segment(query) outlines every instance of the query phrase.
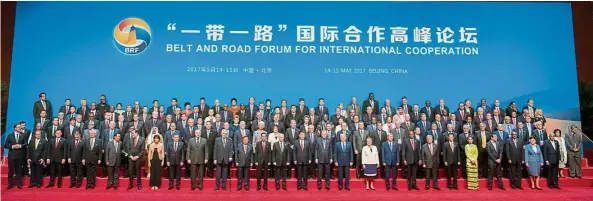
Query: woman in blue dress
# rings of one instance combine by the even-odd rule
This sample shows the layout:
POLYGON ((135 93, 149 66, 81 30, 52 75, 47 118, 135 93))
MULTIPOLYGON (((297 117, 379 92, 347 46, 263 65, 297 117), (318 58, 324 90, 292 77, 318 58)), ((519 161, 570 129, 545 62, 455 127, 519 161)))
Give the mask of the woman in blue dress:
POLYGON ((542 152, 540 147, 537 143, 536 145, 536 140, 533 136, 529 138, 530 143, 526 145, 525 146, 525 155, 526 165, 529 171, 530 179, 531 189, 535 189, 542 190, 539 185, 540 173, 541 168, 543 165, 543 161, 542 152))

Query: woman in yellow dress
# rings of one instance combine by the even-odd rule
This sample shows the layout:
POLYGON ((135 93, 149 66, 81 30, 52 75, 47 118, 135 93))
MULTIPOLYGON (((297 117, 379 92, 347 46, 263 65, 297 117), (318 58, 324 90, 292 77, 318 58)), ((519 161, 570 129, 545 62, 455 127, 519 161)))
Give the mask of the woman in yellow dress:
POLYGON ((479 189, 478 178, 478 166, 477 162, 478 154, 477 146, 473 143, 473 137, 469 136, 467 140, 467 144, 465 146, 465 153, 467 158, 466 162, 467 174, 468 189, 471 190, 475 190, 479 189))

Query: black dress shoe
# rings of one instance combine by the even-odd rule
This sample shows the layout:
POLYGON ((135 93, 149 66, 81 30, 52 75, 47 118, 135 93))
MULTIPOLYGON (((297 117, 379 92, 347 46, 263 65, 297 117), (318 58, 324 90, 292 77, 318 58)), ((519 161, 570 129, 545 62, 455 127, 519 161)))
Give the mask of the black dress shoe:
POLYGON ((222 190, 226 191, 227 189, 226 185, 224 186, 222 186, 222 190))
POLYGON ((425 190, 429 190, 430 188, 431 187, 427 186, 426 185, 425 190))
POLYGON ((556 189, 560 190, 561 188, 559 186, 555 186, 556 189))
POLYGON ((264 191, 268 191, 268 190, 267 186, 265 186, 263 187, 264 191))
POLYGON ((437 186, 433 188, 436 190, 441 190, 440 187, 437 186))
POLYGON ((317 190, 318 189, 319 192, 322 188, 321 186, 318 186, 317 190))
POLYGON ((139 184, 137 187, 138 190, 142 190, 142 188, 139 184))
POLYGON ((517 189, 522 190, 524 189, 521 187, 517 187, 517 189))
POLYGON ((328 191, 330 191, 330 186, 327 186, 324 188, 328 191))
POLYGON ((245 188, 245 191, 248 192, 249 190, 249 188, 245 188))
POLYGON ((261 186, 257 186, 257 191, 260 191, 261 190, 261 186))
POLYGON ((399 189, 397 187, 393 186, 392 189, 393 190, 399 191, 399 189))
POLYGON ((54 186, 53 184, 50 184, 45 187, 46 188, 50 188, 54 186))
POLYGON ((201 192, 203 190, 202 186, 198 186, 198 188, 201 192))
POLYGON ((408 187, 408 191, 411 191, 413 189, 410 187, 408 187))
POLYGON ((180 186, 178 186, 180 185, 176 186, 176 190, 180 190, 180 186))
POLYGON ((13 188, 13 185, 8 185, 6 189, 7 190, 9 190, 13 188))
POLYGON ((133 188, 133 185, 129 185, 127 188, 127 190, 129 190, 133 188))
POLYGON ((287 191, 287 187, 286 186, 282 186, 282 189, 286 191, 287 191))
POLYGON ((308 191, 308 187, 306 185, 305 187, 304 185, 303 190, 308 191))
POLYGON ((17 185, 17 186, 18 189, 22 189, 24 187, 21 185, 17 185))
POLYGON ((35 187, 40 188, 41 188, 41 184, 39 184, 35 187))
POLYGON ((196 187, 191 187, 191 191, 195 191, 196 187))
POLYGON ((114 190, 117 190, 118 188, 118 186, 113 187, 114 190))
POLYGON ((68 189, 69 188, 74 188, 75 186, 76 185, 73 184, 69 185, 68 189))
POLYGON ((506 188, 502 187, 498 188, 501 190, 506 190, 506 188))
POLYGON ((350 191, 350 188, 348 187, 346 187, 345 190, 350 191))
POLYGON ((214 191, 218 191, 220 188, 219 187, 215 187, 214 190, 214 191))
POLYGON ((27 188, 32 188, 36 185, 31 184, 30 185, 29 184, 27 188))
POLYGON ((416 186, 414 186, 413 188, 414 190, 418 190, 420 189, 416 186))
POLYGON ((582 177, 581 176, 577 176, 578 179, 582 179, 582 177))
POLYGON ((168 190, 172 190, 174 187, 173 186, 169 186, 168 190))
POLYGON ((107 185, 105 189, 107 190, 113 187, 111 185, 107 185))
POLYGON ((343 188, 344 187, 338 187, 338 188, 340 192, 343 188))
POLYGON ((492 187, 488 187, 488 190, 491 191, 492 189, 492 187))

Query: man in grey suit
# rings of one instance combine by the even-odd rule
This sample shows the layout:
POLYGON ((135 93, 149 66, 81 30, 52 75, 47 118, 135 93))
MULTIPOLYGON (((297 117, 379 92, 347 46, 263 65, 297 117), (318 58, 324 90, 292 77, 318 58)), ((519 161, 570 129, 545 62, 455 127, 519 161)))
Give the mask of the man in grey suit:
POLYGON ((247 192, 249 190, 249 183, 250 185, 249 178, 250 178, 249 171, 250 167, 252 166, 251 161, 251 157, 253 153, 253 149, 249 141, 249 137, 244 135, 241 139, 241 143, 237 144, 235 152, 236 152, 236 157, 235 164, 237 168, 237 191, 240 191, 243 186, 247 192))
POLYGON ((444 165, 447 173, 447 186, 450 190, 453 189, 458 190, 457 177, 458 179, 458 166, 461 165, 461 152, 460 147, 457 142, 455 142, 455 135, 451 133, 447 135, 448 137, 447 142, 444 142, 442 148, 444 165))
POLYGON ((580 152, 583 140, 582 139, 582 135, 579 130, 575 125, 570 126, 571 132, 565 136, 565 141, 567 145, 567 160, 569 168, 569 177, 572 178, 576 177, 582 180, 581 171, 581 154, 580 152))
POLYGON ((439 158, 440 152, 437 144, 433 142, 433 135, 426 135, 426 144, 423 145, 421 151, 421 160, 423 161, 423 165, 425 173, 425 177, 426 181, 425 190, 430 190, 430 180, 432 175, 433 185, 433 189, 440 190, 438 183, 438 178, 439 158))
POLYGON ((318 190, 322 190, 322 178, 326 179, 325 180, 325 186, 326 190, 330 191, 330 174, 331 176, 330 168, 330 164, 333 162, 332 157, 332 145, 331 140, 327 138, 327 130, 321 130, 321 138, 318 138, 315 144, 315 161, 318 165, 318 169, 317 186, 318 190))
POLYGON ((120 141, 121 137, 121 133, 116 133, 112 141, 107 144, 105 152, 105 161, 107 169, 108 175, 108 183, 106 189, 110 189, 112 187, 117 190, 119 183, 119 172, 118 168, 120 167, 121 163, 122 144, 120 141))
POLYGON ((184 156, 184 150, 183 152, 184 143, 180 139, 180 134, 173 134, 172 138, 173 138, 172 142, 168 143, 165 150, 166 155, 165 160, 166 158, 166 164, 168 168, 169 178, 169 190, 173 190, 173 183, 175 179, 175 186, 177 190, 180 190, 181 178, 181 166, 183 166, 184 156))
POLYGON ((218 137, 215 142, 213 154, 213 162, 216 166, 216 182, 215 191, 220 189, 220 185, 222 180, 222 189, 227 191, 226 184, 228 177, 228 172, 229 164, 233 158, 233 143, 232 139, 228 138, 227 135, 229 131, 226 129, 221 130, 221 137, 218 137))
POLYGON ((145 138, 138 136, 138 131, 133 129, 132 134, 132 140, 128 141, 128 143, 124 145, 122 152, 124 156, 128 158, 128 162, 129 180, 128 190, 133 188, 133 182, 134 176, 136 177, 138 190, 142 190, 141 178, 141 174, 142 158, 144 157, 145 149, 145 138))
POLYGON ((356 97, 352 97, 351 102, 352 103, 347 106, 348 115, 349 113, 350 115, 350 111, 354 110, 355 111, 355 115, 360 116, 361 116, 361 109, 360 111, 361 105, 357 103, 357 99, 356 97))
POLYGON ((353 144, 354 149, 354 153, 356 156, 356 162, 357 180, 358 178, 359 180, 363 173, 362 168, 362 157, 360 153, 362 153, 362 148, 365 144, 366 142, 366 138, 370 136, 369 135, 368 131, 364 129, 364 124, 363 122, 359 122, 359 129, 353 132, 351 141, 353 144))
POLYGON ((187 163, 191 165, 191 190, 194 191, 196 187, 196 171, 197 169, 198 180, 199 182, 197 187, 201 191, 203 190, 202 186, 203 182, 204 172, 204 167, 208 160, 209 150, 207 147, 206 140, 200 136, 202 131, 198 129, 194 131, 194 137, 189 140, 187 149, 186 156, 187 163))
POLYGON ((287 190, 286 183, 287 173, 286 171, 289 166, 290 168, 290 159, 291 155, 290 150, 291 144, 285 141, 285 137, 284 134, 279 134, 279 141, 274 144, 272 155, 273 163, 275 167, 275 184, 276 190, 280 190, 280 181, 282 181, 282 189, 287 190))
POLYGON ((406 139, 402 145, 402 159, 404 163, 407 167, 408 175, 407 177, 408 181, 408 191, 413 190, 411 189, 420 190, 416 185, 416 177, 418 165, 422 165, 422 161, 420 157, 420 142, 414 138, 414 131, 409 131, 408 136, 410 138, 406 139))
POLYGON ((487 145, 486 150, 488 158, 488 190, 492 190, 493 177, 496 176, 498 185, 501 190, 505 190, 502 181, 502 165, 503 148, 502 143, 497 142, 497 135, 490 135, 490 141, 487 145))

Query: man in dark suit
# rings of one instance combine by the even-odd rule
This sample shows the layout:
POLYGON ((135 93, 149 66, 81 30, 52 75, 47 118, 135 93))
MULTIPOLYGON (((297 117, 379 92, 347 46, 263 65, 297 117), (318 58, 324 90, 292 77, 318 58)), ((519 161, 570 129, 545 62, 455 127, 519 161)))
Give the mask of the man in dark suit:
POLYGON ((184 157, 184 153, 183 149, 184 145, 184 142, 180 141, 180 134, 173 134, 172 142, 168 143, 165 153, 166 153, 166 164, 168 168, 169 178, 169 190, 172 190, 174 186, 173 185, 174 180, 176 181, 175 186, 177 190, 180 190, 181 178, 181 166, 183 166, 184 157))
POLYGON ((39 100, 34 103, 33 114, 34 119, 38 119, 41 118, 40 113, 41 115, 41 111, 46 111, 48 116, 48 117, 52 117, 53 113, 52 106, 51 102, 48 100, 46 100, 46 93, 43 92, 39 94, 39 100))
POLYGON ((298 116, 303 117, 307 115, 309 115, 309 108, 305 105, 305 101, 304 98, 300 98, 299 101, 299 105, 295 108, 297 109, 296 111, 298 116))
POLYGON ((431 102, 428 100, 426 100, 425 103, 425 107, 421 108, 420 111, 422 113, 426 114, 427 118, 427 120, 432 121, 433 121, 435 113, 433 109, 432 110, 431 102))
POLYGON ((275 167, 275 185, 277 192, 280 188, 280 181, 282 181, 282 189, 287 190, 286 182, 287 174, 287 167, 290 167, 291 155, 290 150, 291 144, 285 141, 285 137, 284 134, 279 134, 279 141, 274 144, 272 155, 273 163, 275 167))
POLYGON ((442 149, 443 159, 447 174, 447 183, 449 190, 453 189, 458 190, 457 177, 458 179, 458 166, 461 165, 461 152, 459 144, 455 142, 455 138, 454 134, 448 134, 447 142, 444 143, 442 149))
POLYGON ((167 107, 166 114, 169 115, 174 115, 176 109, 181 107, 177 106, 177 100, 176 98, 172 98, 171 102, 171 106, 167 107))
POLYGON ((490 141, 487 146, 486 150, 488 158, 488 170, 489 168, 488 177, 488 190, 492 190, 493 177, 496 176, 498 185, 501 190, 505 190, 502 181, 502 165, 503 147, 502 143, 497 142, 497 135, 490 135, 490 141))
MULTIPOLYGON (((237 191, 240 191, 244 187, 246 191, 249 191, 250 182, 249 181, 250 175, 249 171, 251 166, 252 166, 251 161, 251 157, 253 153, 253 149, 249 140, 249 136, 244 136, 240 138, 242 143, 237 144, 235 152, 236 152, 236 161, 235 159, 237 170, 237 191)), ((258 179, 259 181, 259 176, 258 179)))
MULTIPOLYGON (((70 184, 69 188, 74 188, 72 187, 80 188, 82 182, 83 170, 83 153, 85 149, 84 143, 81 139, 81 135, 80 132, 75 132, 72 139, 68 141, 68 145, 65 147, 67 148, 66 155, 67 160, 70 167, 70 184)), ((91 131, 94 133, 96 131, 91 131)))
POLYGON ((224 129, 221 132, 221 137, 217 137, 214 145, 213 156, 214 164, 216 164, 216 185, 214 190, 219 190, 222 180, 222 189, 226 191, 226 184, 228 177, 228 172, 229 164, 233 158, 233 141, 227 137, 228 130, 224 129))
POLYGON ((551 137, 550 139, 546 141, 542 149, 543 149, 543 158, 546 164, 547 168, 548 175, 547 179, 548 187, 552 189, 557 188, 555 189, 560 189, 558 185, 558 178, 559 164, 558 164, 561 156, 560 155, 560 147, 559 143, 554 139, 556 138, 551 137))
POLYGON ((202 138, 201 135, 202 130, 195 130, 193 133, 195 136, 188 141, 188 146, 186 154, 186 159, 188 164, 191 164, 191 190, 194 191, 196 187, 196 170, 197 172, 199 182, 197 186, 200 191, 203 190, 203 186, 204 168, 205 165, 208 161, 209 155, 210 153, 206 143, 206 139, 202 138))
POLYGON ((474 140, 478 150, 478 167, 479 177, 488 177, 488 163, 489 159, 487 149, 487 145, 489 142, 490 136, 492 135, 490 132, 486 131, 486 126, 484 123, 480 123, 480 130, 476 131, 475 130, 474 136, 476 140, 474 140))
POLYGON ((332 156, 332 142, 327 136, 327 130, 321 130, 321 138, 316 139, 315 148, 315 163, 317 164, 318 168, 317 187, 320 191, 322 187, 322 178, 326 179, 325 180, 325 186, 326 190, 330 190, 330 177, 331 173, 330 170, 330 165, 333 161, 332 156))
POLYGON ((511 189, 522 189, 521 184, 521 180, 522 166, 525 162, 524 155, 523 141, 518 139, 518 135, 516 131, 512 131, 511 139, 507 140, 504 146, 506 157, 510 166, 510 173, 509 177, 511 181, 511 189))
POLYGON ((32 138, 27 147, 27 161, 30 166, 31 174, 29 188, 35 187, 40 188, 41 186, 41 180, 43 176, 44 157, 46 156, 47 142, 46 140, 41 138, 41 131, 37 129, 34 133, 34 138, 32 138))
POLYGON ((221 119, 223 122, 232 123, 233 116, 232 112, 228 110, 228 104, 223 104, 223 109, 224 110, 220 111, 221 119))
POLYGON ((84 141, 84 145, 85 149, 83 151, 83 157, 82 164, 87 166, 87 171, 86 189, 94 189, 95 187, 96 172, 97 166, 101 164, 101 162, 103 151, 103 144, 101 139, 95 138, 96 134, 93 129, 89 133, 89 139, 84 141))
POLYGON ((294 164, 296 165, 297 185, 297 190, 302 190, 300 189, 308 190, 307 186, 308 174, 307 176, 308 167, 311 163, 312 153, 311 144, 309 140, 305 139, 305 132, 301 131, 299 134, 299 139, 295 141, 293 155, 294 164))
POLYGON ((107 144, 105 151, 105 163, 107 168, 108 176, 108 181, 106 189, 110 189, 112 187, 117 190, 119 183, 119 168, 121 165, 121 158, 123 143, 121 143, 121 134, 117 132, 114 136, 113 140, 107 144))
POLYGON ((341 190, 344 188, 348 191, 350 191, 350 168, 353 164, 354 160, 353 146, 351 142, 347 142, 347 134, 340 134, 340 141, 336 143, 334 148, 333 155, 334 162, 336 167, 338 167, 338 189, 341 190))
POLYGON ((431 176, 433 181, 433 189, 440 190, 438 183, 438 173, 440 152, 437 144, 433 142, 433 135, 426 135, 426 144, 423 145, 421 151, 421 159, 423 162, 423 166, 425 173, 426 184, 425 185, 425 190, 430 190, 430 182, 431 176))
MULTIPOLYGON (((158 112, 156 112, 156 111, 151 113, 151 119, 148 119, 150 120, 144 122, 144 132, 147 136, 148 135, 153 127, 161 128, 160 127, 162 123, 162 119, 161 121, 158 117, 158 112)), ((164 132, 163 130, 162 132, 164 132)))
MULTIPOLYGON (((85 99, 81 99, 81 106, 76 110, 76 114, 78 114, 82 115, 83 120, 85 121, 89 119, 88 114, 89 116, 90 111, 89 106, 87 104, 87 100, 85 99)), ((67 119, 69 119, 68 117, 67 119)))
MULTIPOLYGON (((267 135, 262 134, 261 138, 261 142, 256 142, 255 155, 256 174, 257 180, 257 188, 258 192, 261 188, 261 183, 262 175, 264 181, 263 188, 266 192, 268 190, 267 186, 267 182, 269 177, 269 165, 271 165, 271 146, 267 139, 267 135)), ((274 118, 278 118, 276 115, 274 118)))
POLYGON ((416 177, 418 165, 422 165, 422 161, 420 157, 420 146, 421 146, 420 142, 413 137, 415 136, 414 131, 409 131, 408 135, 410 139, 404 140, 402 147, 402 151, 401 149, 404 165, 408 166, 407 167, 408 175, 407 177, 408 181, 408 189, 409 191, 413 189, 418 190, 420 189, 416 185, 416 177))
POLYGON ((70 111, 70 107, 74 107, 75 106, 71 105, 71 99, 67 98, 66 100, 65 98, 65 104, 61 106, 58 112, 62 112, 62 113, 66 114, 70 111))
POLYGON ((4 148, 9 149, 8 158, 8 164, 9 168, 8 175, 8 182, 7 191, 13 187, 13 176, 16 172, 16 184, 19 189, 22 189, 22 176, 23 164, 26 160, 27 148, 28 143, 26 137, 22 132, 23 130, 20 124, 16 124, 12 127, 14 128, 14 133, 8 135, 4 148))
POLYGON ((202 138, 205 138, 208 150, 208 153, 213 153, 208 155, 209 158, 207 158, 208 162, 206 163, 207 169, 207 176, 211 178, 213 178, 214 169, 213 166, 217 164, 214 163, 214 158, 213 160, 214 154, 215 142, 218 136, 217 132, 212 128, 212 125, 210 121, 206 122, 204 127, 201 133, 202 138))
POLYGON ((138 131, 133 129, 132 134, 132 140, 130 140, 124 145, 122 153, 124 154, 124 157, 128 158, 128 162, 129 180, 128 190, 133 188, 133 182, 134 176, 136 177, 138 190, 142 190, 141 180, 141 176, 142 158, 144 157, 145 149, 145 138, 138 136, 138 131))
POLYGON ((61 189, 63 175, 62 174, 62 168, 66 161, 66 154, 67 148, 65 139, 61 137, 62 135, 62 131, 58 130, 55 133, 55 138, 50 139, 49 142, 46 159, 46 164, 50 165, 49 166, 50 172, 50 181, 46 188, 50 188, 54 186, 54 182, 57 175, 58 178, 57 187, 61 189))
POLYGON ((389 180, 391 176, 393 177, 392 182, 391 188, 394 190, 398 190, 396 186, 397 172, 397 167, 398 169, 400 159, 399 154, 399 150, 400 148, 398 142, 394 142, 394 136, 390 134, 387 137, 387 141, 383 142, 382 149, 382 159, 383 165, 385 169, 384 172, 384 176, 386 188, 388 190, 390 189, 390 185, 389 180))
POLYGON ((41 123, 41 129, 45 131, 50 125, 51 123, 51 117, 48 117, 49 115, 46 110, 42 110, 39 115, 40 117, 35 119, 35 124, 39 123, 40 125, 41 123))
POLYGON ((378 115, 379 113, 379 102, 375 100, 374 95, 374 93, 369 93, 368 99, 363 102, 363 108, 371 107, 373 116, 374 115, 378 115))

